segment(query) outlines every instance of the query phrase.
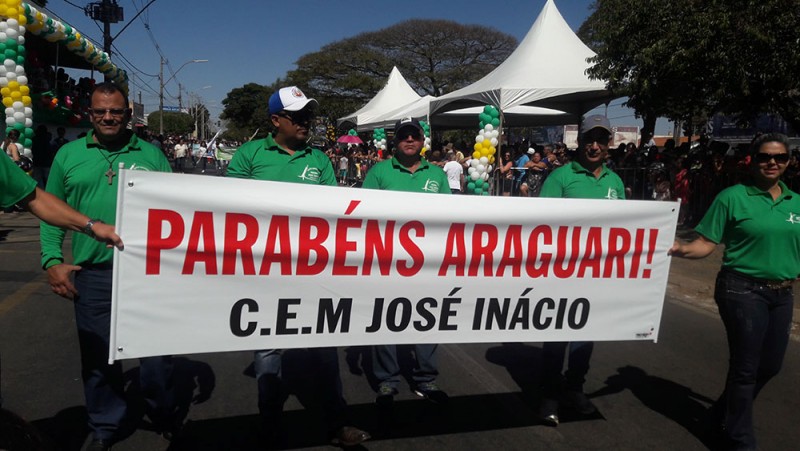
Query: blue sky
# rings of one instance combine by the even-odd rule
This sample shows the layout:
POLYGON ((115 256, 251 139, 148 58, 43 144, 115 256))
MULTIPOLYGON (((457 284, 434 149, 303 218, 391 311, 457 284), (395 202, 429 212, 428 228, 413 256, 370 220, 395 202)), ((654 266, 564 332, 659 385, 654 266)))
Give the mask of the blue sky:
MULTIPOLYGON (((140 90, 147 114, 158 109, 158 91, 159 55, 156 44, 175 72, 191 59, 208 59, 207 63, 188 64, 167 84, 166 91, 177 99, 179 82, 183 85, 183 105, 200 98, 216 118, 222 110, 221 102, 229 91, 250 82, 269 84, 293 69, 298 58, 329 43, 367 31, 376 31, 411 18, 444 19, 466 24, 479 24, 494 27, 521 40, 530 29, 546 0, 505 0, 493 2, 470 0, 407 0, 402 2, 378 0, 249 0, 210 1, 206 0, 157 0, 114 40, 112 61, 126 69, 131 79, 131 95, 137 99, 140 90)), ((87 18, 82 9, 88 2, 84 0, 50 0, 47 8, 95 42, 102 44, 102 26, 87 18)), ((590 0, 556 0, 556 7, 575 31, 589 14, 590 0)), ((116 35, 150 0, 117 0, 124 9, 125 22, 111 25, 111 35, 116 35)), ((616 99, 609 108, 608 114, 614 125, 642 125, 630 110, 617 107, 622 102, 616 99)), ((655 133, 664 134, 669 129, 662 120, 655 133)), ((164 105, 177 105, 178 101, 167 96, 164 105)), ((165 80, 173 75, 165 66, 165 80)))

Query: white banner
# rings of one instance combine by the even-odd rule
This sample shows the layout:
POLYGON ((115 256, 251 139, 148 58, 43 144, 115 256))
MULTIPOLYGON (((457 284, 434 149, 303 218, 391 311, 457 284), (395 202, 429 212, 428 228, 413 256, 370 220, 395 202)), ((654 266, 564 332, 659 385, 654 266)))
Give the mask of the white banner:
POLYGON ((675 202, 543 199, 422 194, 121 170, 117 225, 126 247, 115 255, 110 359, 114 360, 156 355, 282 348, 383 344, 657 339, 670 261, 667 252, 674 239, 678 208, 675 202))

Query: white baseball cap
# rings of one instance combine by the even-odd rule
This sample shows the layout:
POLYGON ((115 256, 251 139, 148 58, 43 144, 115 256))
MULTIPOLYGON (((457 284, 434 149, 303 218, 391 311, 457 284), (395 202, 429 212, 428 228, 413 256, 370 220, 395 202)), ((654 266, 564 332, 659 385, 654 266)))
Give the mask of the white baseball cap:
POLYGON ((307 106, 314 108, 318 106, 318 102, 314 99, 307 98, 301 90, 295 86, 285 87, 280 89, 271 96, 269 100, 269 114, 275 114, 281 111, 299 111, 303 109, 307 106))

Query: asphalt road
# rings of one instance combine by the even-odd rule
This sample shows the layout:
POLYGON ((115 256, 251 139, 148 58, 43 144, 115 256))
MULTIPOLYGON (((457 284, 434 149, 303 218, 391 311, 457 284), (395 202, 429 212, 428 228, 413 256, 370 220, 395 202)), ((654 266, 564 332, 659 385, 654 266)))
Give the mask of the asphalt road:
MULTIPOLYGON (((371 432, 374 437, 363 446, 372 450, 511 449, 704 450, 704 412, 722 388, 727 358, 724 330, 710 299, 719 256, 700 262, 673 260, 659 342, 603 342, 596 345, 586 389, 600 413, 588 418, 566 416, 557 428, 539 425, 535 417, 541 343, 443 345, 440 350, 440 385, 451 395, 451 403, 441 408, 419 399, 404 387, 391 414, 376 409, 369 373, 370 361, 363 349, 339 350, 345 394, 350 405, 353 423, 371 432)), ((0 215, 0 342, 3 406, 29 421, 54 449, 79 450, 86 436, 77 340, 71 304, 51 293, 38 263, 38 224, 29 214, 0 215)), ((146 420, 125 440, 114 446, 113 450, 249 450, 256 449, 257 410, 250 352, 179 356, 176 362, 179 395, 187 420, 184 430, 171 445, 150 430, 146 420)), ((798 342, 791 341, 783 372, 765 388, 756 404, 756 429, 762 450, 796 449, 800 434, 796 421, 800 399, 798 342)), ((302 349, 289 353, 285 370, 295 393, 286 405, 286 449, 328 449, 320 413, 309 394, 314 390, 313 372, 302 349)), ((126 374, 133 382, 137 373, 135 362, 125 362, 126 374)), ((130 383, 128 392, 136 399, 136 383, 130 383)))

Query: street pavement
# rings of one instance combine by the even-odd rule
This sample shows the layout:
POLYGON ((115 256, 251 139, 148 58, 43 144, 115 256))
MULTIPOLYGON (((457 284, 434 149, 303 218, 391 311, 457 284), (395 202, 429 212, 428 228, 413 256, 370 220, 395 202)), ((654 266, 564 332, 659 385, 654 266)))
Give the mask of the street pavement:
MULTIPOLYGON (((512 343, 444 345, 440 348, 440 385, 452 396, 448 406, 435 406, 417 397, 404 385, 391 412, 380 411, 375 404, 369 356, 363 348, 340 349, 341 374, 354 425, 370 431, 374 437, 360 448, 374 450, 506 449, 511 450, 705 450, 705 411, 722 388, 728 358, 724 331, 711 299, 720 251, 700 262, 673 259, 658 342, 597 342, 586 389, 600 412, 587 418, 565 415, 557 428, 540 425, 536 420, 541 343, 512 343)), ((0 215, 0 342, 3 407, 29 421, 51 449, 78 450, 87 437, 76 333, 71 303, 51 293, 43 272, 39 268, 38 223, 29 213, 0 215)), ((186 424, 181 434, 171 444, 153 432, 146 419, 141 420, 131 435, 112 448, 116 450, 257 450, 256 387, 252 370, 252 352, 176 356, 177 386, 186 424)), ((756 428, 762 450, 795 449, 800 440, 797 422, 800 400, 798 342, 791 341, 783 371, 760 395, 755 408, 756 428)), ((313 401, 314 375, 301 349, 286 353, 285 375, 294 394, 286 404, 285 449, 332 449, 326 440, 321 413, 313 401)), ((136 362, 124 362, 130 398, 137 399, 136 362)))

